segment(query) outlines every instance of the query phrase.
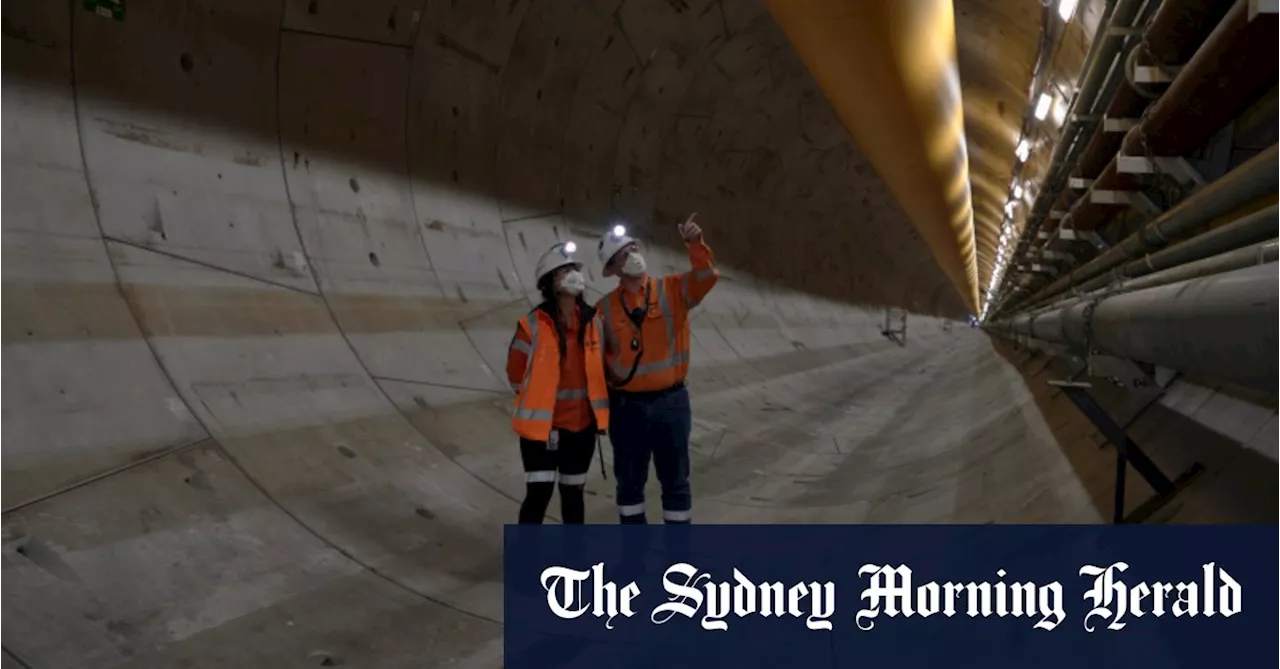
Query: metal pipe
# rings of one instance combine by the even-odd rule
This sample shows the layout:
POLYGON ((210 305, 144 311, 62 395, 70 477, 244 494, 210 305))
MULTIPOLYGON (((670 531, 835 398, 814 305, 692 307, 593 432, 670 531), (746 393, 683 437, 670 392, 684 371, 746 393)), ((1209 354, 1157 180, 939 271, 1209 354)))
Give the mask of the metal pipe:
POLYGON ((1143 3, 1139 0, 1120 0, 1116 5, 1108 22, 1099 25, 1099 33, 1095 34, 1094 41, 1101 39, 1103 43, 1097 52, 1097 58, 1090 64, 1080 87, 1076 102, 1073 106, 1072 111, 1085 114, 1092 113, 1098 94, 1122 47, 1124 40, 1107 37, 1107 28, 1129 28, 1143 3))
POLYGON ((1236 149, 1256 149, 1264 147, 1268 137, 1275 133, 1277 124, 1277 117, 1280 113, 1280 102, 1277 85, 1273 85, 1268 92, 1241 114, 1234 123, 1233 139, 1236 149))
POLYGON ((1280 295, 1276 290, 1276 267, 1268 264, 1115 296, 1094 307, 1087 321, 1088 305, 1075 306, 1067 319, 1066 329, 1069 339, 1082 343, 1093 342, 1099 350, 1146 362, 1164 365, 1185 373, 1232 382, 1276 394, 1280 308, 1280 295))
MULTIPOLYGON (((1062 187, 1069 176, 1080 176, 1081 167, 1087 160, 1086 155, 1099 137, 1109 137, 1114 133, 1105 133, 1101 124, 1094 122, 1092 126, 1093 133, 1087 141, 1083 133, 1068 153, 1064 171, 1052 185, 1052 189, 1057 196, 1051 204, 1036 202, 1037 207, 1029 213, 1029 226, 1035 232, 1044 229, 1047 221, 1049 231, 1058 229, 1053 220, 1045 218, 1051 209, 1069 210, 1078 197, 1074 190, 1062 187)), ((1101 90, 1096 99, 1094 108, 1088 112, 1095 118, 1104 114, 1100 107, 1103 101, 1110 101, 1105 111, 1106 117, 1115 117, 1110 111, 1117 98, 1129 91, 1127 86, 1121 87, 1126 81, 1123 64, 1126 57, 1138 44, 1137 40, 1105 36, 1106 40, 1119 40, 1123 42, 1114 65, 1106 76, 1101 90)), ((1159 0, 1150 0, 1144 3, 1129 28, 1148 24, 1155 12, 1166 5, 1159 0)), ((1029 237, 1024 244, 1028 249, 1035 243, 1029 237)), ((1149 34, 1144 34, 1143 40, 1151 39, 1149 34)), ((1197 0, 1183 0, 1191 3, 1197 0)))
MULTIPOLYGON (((1195 0, 1166 0, 1160 4, 1143 36, 1141 56, 1146 55, 1147 59, 1140 58, 1141 65, 1151 58, 1163 65, 1181 65, 1191 58, 1229 8, 1232 2, 1195 0)), ((1104 132, 1099 125, 1081 155, 1072 176, 1094 179, 1101 173, 1110 159, 1121 147, 1124 137, 1121 133, 1104 132)), ((1107 118, 1137 118, 1152 101, 1137 92, 1132 86, 1126 85, 1116 91, 1105 111, 1107 118)), ((1059 203, 1067 206, 1071 203, 1059 203)))
MULTIPOLYGON (((1082 74, 1077 89, 1092 93, 1088 98, 1076 97, 1089 104, 1080 108, 1074 100, 1064 130, 1055 146, 1050 165, 1042 182, 1042 189, 1027 215, 1027 223, 1016 245, 1014 255, 1022 256, 1028 253, 1035 242, 1037 233, 1045 226, 1050 211, 1056 208, 1067 209, 1074 200, 1073 192, 1064 187, 1070 174, 1089 144, 1087 132, 1091 127, 1095 135, 1102 130, 1096 121, 1073 120, 1076 115, 1090 116, 1096 119, 1103 102, 1111 100, 1124 80, 1123 59, 1137 41, 1126 37, 1116 37, 1111 33, 1125 31, 1147 23, 1162 4, 1159 0, 1147 0, 1143 2, 1122 3, 1113 14, 1110 2, 1091 43, 1089 55, 1082 65, 1082 74), (1096 60, 1102 45, 1108 46, 1107 60, 1096 60)), ((1016 294, 1001 290, 990 313, 1000 313, 1016 294)), ((1058 226, 1050 224, 1050 231, 1058 226)))
MULTIPOLYGON (((1121 150, 1128 155, 1179 156, 1202 144, 1222 125, 1262 92, 1275 79, 1276 65, 1270 58, 1275 49, 1275 16, 1261 17, 1265 22, 1247 20, 1247 0, 1236 0, 1178 75, 1164 95, 1147 110, 1140 125, 1125 135, 1121 150)), ((1112 157, 1091 186, 1073 205, 1069 214, 1072 226, 1082 229, 1094 229, 1108 220, 1119 210, 1113 205, 1092 202, 1091 194, 1094 190, 1135 188, 1138 182, 1130 175, 1117 173, 1117 158, 1112 157)), ((1001 312, 1033 304, 1049 289, 1042 289, 1030 297, 1002 304, 1001 312)), ((1029 246, 1032 238, 1028 235, 1021 244, 1029 246)), ((1030 229, 1039 230, 1039 221, 1030 229)), ((1018 255, 1026 252, 1020 245, 1018 255)))
MULTIPOLYGON (((1105 289, 1070 298, 1022 315, 1018 318, 1029 320, 1050 312, 1104 297, 1174 283, 1248 267, 1276 262, 1278 255, 1277 240, 1272 239, 1171 267, 1110 286, 1105 289)), ((1003 332, 1010 330, 1010 321, 1003 321, 994 325, 992 329, 1003 332)))
MULTIPOLYGON (((1086 122, 1072 117, 1089 115, 1096 100, 1099 88, 1107 79, 1111 70, 1110 63, 1103 67, 1098 66, 1104 57, 1100 55, 1103 45, 1110 47, 1113 41, 1104 36, 1116 16, 1115 23, 1123 23, 1145 0, 1108 0, 1098 24, 1097 32, 1082 63, 1082 69, 1076 87, 1078 94, 1072 99, 1067 111, 1067 117, 1060 140, 1057 144, 1051 157, 1050 170, 1056 169, 1065 163, 1067 151, 1079 137, 1076 133, 1083 131, 1086 122)), ((1109 57, 1114 59, 1114 53, 1109 57)))
POLYGON ((1263 265, 1277 262, 1278 250, 1277 241, 1272 239, 1239 248, 1191 262, 1175 266, 1125 282, 1118 287, 1117 291, 1128 292, 1182 281, 1257 265, 1263 265))
POLYGON ((1140 229, 1109 250, 1082 266, 1070 271, 1022 302, 1028 306, 1038 305, 1062 292, 1072 285, 1078 285, 1140 254, 1163 247, 1171 240, 1270 193, 1275 193, 1280 173, 1277 169, 1277 160, 1280 154, 1275 143, 1221 178, 1211 183, 1140 229))
MULTIPOLYGON (((1119 42, 1114 61, 1103 80, 1102 85, 1087 113, 1094 116, 1102 115, 1105 105, 1109 104, 1126 80, 1123 64, 1129 52, 1142 41, 1134 37, 1121 37, 1107 36, 1107 40, 1119 42)), ((1142 3, 1135 16, 1126 24, 1116 27, 1131 30, 1149 24, 1153 15, 1167 0, 1147 0, 1142 3)), ((1074 153, 1078 155, 1086 143, 1082 142, 1074 153)), ((1102 124, 1096 124, 1095 129, 1100 128, 1102 124)), ((1147 39, 1144 34, 1141 39, 1147 39)))
POLYGON ((1069 108, 1066 121, 1051 158, 1049 169, 1044 180, 1045 187, 1038 196, 1032 208, 1034 213, 1049 208, 1049 203, 1058 196, 1054 186, 1067 175, 1069 164, 1077 151, 1072 151, 1073 146, 1083 148, 1080 134, 1085 122, 1076 118, 1089 114, 1095 104, 1099 90, 1106 81, 1118 54, 1125 40, 1108 37, 1107 33, 1110 28, 1128 28, 1142 5, 1142 0, 1118 0, 1100 22, 1085 60, 1077 88, 1079 92, 1069 108))
POLYGON ((1234 383, 1275 395, 1277 388, 1280 305, 1276 264, 1268 264, 1085 301, 1033 318, 1022 317, 1010 324, 1009 330, 1046 341, 1063 343, 1075 348, 1166 366, 1184 373, 1234 383))
POLYGON ((1112 281, 1138 277, 1227 251, 1245 245, 1270 239, 1276 235, 1277 227, 1276 223, 1280 208, 1274 205, 1241 217, 1227 224, 1129 263, 1115 272, 1098 276, 1078 286, 1077 291, 1086 293, 1103 287, 1112 281))
MULTIPOLYGON (((1178 74, 1165 93, 1146 110, 1140 123, 1126 134, 1120 151, 1127 156, 1170 157, 1182 156, 1203 145, 1226 123, 1245 109, 1275 81, 1278 64, 1274 57, 1277 48, 1275 16, 1249 22, 1247 18, 1247 0, 1238 0, 1178 74)), ((1106 223, 1121 209, 1115 205, 1094 202, 1090 194, 1100 190, 1133 190, 1141 184, 1136 176, 1119 172, 1117 153, 1072 208, 1071 217, 1073 228, 1094 229, 1106 223)))
POLYGON ((1174 79, 1165 94, 1152 104, 1142 124, 1126 136, 1123 149, 1127 155, 1139 155, 1143 148, 1158 156, 1180 156, 1203 145, 1223 126, 1261 96, 1275 81, 1279 65, 1275 57, 1277 50, 1277 22, 1275 14, 1248 20, 1248 0, 1237 0, 1174 79))

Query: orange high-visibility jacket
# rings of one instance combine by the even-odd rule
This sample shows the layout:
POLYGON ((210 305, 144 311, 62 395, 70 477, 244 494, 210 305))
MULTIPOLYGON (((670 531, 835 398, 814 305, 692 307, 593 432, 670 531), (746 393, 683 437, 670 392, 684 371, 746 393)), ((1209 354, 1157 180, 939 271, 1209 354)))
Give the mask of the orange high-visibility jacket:
POLYGON ((512 416, 512 427, 519 436, 536 441, 547 441, 553 428, 579 431, 590 427, 592 417, 598 431, 608 430, 609 406, 600 334, 602 325, 599 315, 588 305, 580 303, 576 317, 587 322, 578 325, 583 329, 580 348, 576 327, 568 330, 562 358, 560 340, 553 317, 540 305, 520 319, 508 353, 507 372, 515 397, 512 416))
POLYGON ((718 281, 719 274, 714 265, 714 255, 704 241, 687 244, 691 266, 691 271, 658 278, 646 276, 639 293, 626 293, 620 285, 600 300, 596 308, 603 318, 605 338, 605 360, 610 386, 625 391, 649 391, 666 389, 683 381, 687 375, 690 346, 688 316, 691 309, 697 306, 718 281), (645 305, 647 292, 648 302, 645 318, 639 330, 627 313, 645 305))

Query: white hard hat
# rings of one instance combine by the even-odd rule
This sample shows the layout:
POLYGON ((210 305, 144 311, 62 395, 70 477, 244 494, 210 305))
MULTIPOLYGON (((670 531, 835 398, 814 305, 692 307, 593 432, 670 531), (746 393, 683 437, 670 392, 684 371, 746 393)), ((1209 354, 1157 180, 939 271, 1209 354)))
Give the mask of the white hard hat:
POLYGON ((538 283, 548 274, 567 265, 572 265, 576 269, 581 269, 582 263, 575 259, 576 244, 570 241, 555 244, 538 259, 535 271, 535 279, 538 283))
POLYGON ((618 251, 630 244, 634 243, 636 240, 626 234, 626 228, 620 224, 616 224, 607 232, 603 235, 598 244, 598 258, 602 266, 606 265, 618 251))

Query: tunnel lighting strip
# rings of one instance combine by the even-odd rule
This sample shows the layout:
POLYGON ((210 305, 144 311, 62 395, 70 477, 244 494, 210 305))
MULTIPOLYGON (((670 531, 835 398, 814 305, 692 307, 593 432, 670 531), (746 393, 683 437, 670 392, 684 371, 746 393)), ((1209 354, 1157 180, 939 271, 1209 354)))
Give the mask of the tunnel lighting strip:
POLYGON ((1061 0, 1058 7, 1058 13, 1060 18, 1065 22, 1070 22, 1073 17, 1079 0, 1061 0))
POLYGON ((1047 116, 1053 103, 1053 97, 1047 93, 1041 93, 1035 109, 1034 117, 1039 121, 1043 121, 1047 116))
MULTIPOLYGON (((1015 177, 1010 187, 1010 195, 1005 206, 1005 217, 1002 223, 994 268, 989 281, 978 320, 984 323, 992 305, 1001 293, 1002 284, 1015 241, 1013 218, 1019 203, 1026 194, 1030 200, 1030 190, 1036 186, 1028 180, 1021 182, 1015 177)), ((1050 91, 1055 85, 1051 78, 1041 91, 1033 92, 1032 97, 1036 101, 1032 115, 1037 122, 1043 122, 1048 118, 1056 98, 1050 91)), ((1025 131, 1015 148, 1015 168, 1025 165, 1033 149, 1025 131)), ((1061 20, 1068 24, 1073 19, 1078 5, 1078 0, 1060 0, 1057 11, 1061 20)))

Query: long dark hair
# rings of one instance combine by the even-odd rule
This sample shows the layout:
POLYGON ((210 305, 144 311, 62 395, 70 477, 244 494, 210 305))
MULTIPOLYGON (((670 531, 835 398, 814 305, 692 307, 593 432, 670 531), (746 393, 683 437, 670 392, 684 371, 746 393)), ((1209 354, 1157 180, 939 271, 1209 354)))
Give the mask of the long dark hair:
MULTIPOLYGON (((540 279, 537 285, 543 299, 537 308, 548 314, 551 318, 557 334, 561 356, 566 354, 565 329, 561 316, 553 279, 557 272, 553 270, 540 279)), ((582 325, 578 331, 578 346, 584 345, 586 329, 585 325, 594 315, 595 311, 580 294, 575 300, 582 317, 582 325)))

